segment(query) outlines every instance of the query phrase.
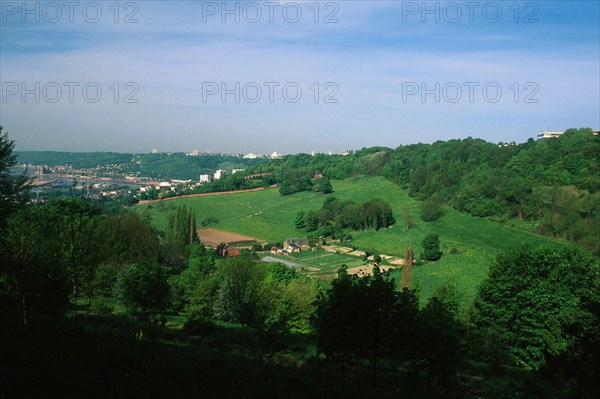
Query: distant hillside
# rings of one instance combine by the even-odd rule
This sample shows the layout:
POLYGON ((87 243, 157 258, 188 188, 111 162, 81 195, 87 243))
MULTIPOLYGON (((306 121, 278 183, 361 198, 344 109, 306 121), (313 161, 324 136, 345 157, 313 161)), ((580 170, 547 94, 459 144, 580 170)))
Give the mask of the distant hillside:
POLYGON ((359 177, 333 182, 334 192, 328 195, 312 192, 303 192, 283 197, 274 189, 238 194, 176 199, 162 203, 140 206, 141 210, 149 207, 155 227, 166 231, 170 215, 174 214, 178 206, 185 205, 194 209, 199 224, 209 217, 218 221, 209 227, 243 234, 272 242, 281 242, 287 238, 306 236, 307 231, 295 229, 294 220, 297 212, 319 209, 327 197, 363 202, 375 198, 383 198, 391 204, 397 223, 389 229, 358 231, 352 231, 353 240, 342 245, 375 250, 382 254, 403 256, 408 245, 412 245, 417 255, 421 253, 421 241, 428 234, 437 233, 440 237, 445 254, 440 261, 415 268, 413 272, 415 282, 421 289, 424 297, 428 297, 437 286, 448 280, 455 280, 465 294, 466 299, 472 298, 478 285, 486 275, 489 264, 498 251, 526 242, 537 244, 548 242, 547 238, 514 228, 504 227, 497 223, 448 209, 442 219, 429 223, 421 220, 419 202, 412 198, 402 189, 393 183, 381 177, 359 177), (408 205, 416 226, 406 230, 401 212, 408 205))
POLYGON ((50 151, 20 151, 16 153, 18 162, 23 163, 37 165, 48 165, 52 166, 71 165, 75 168, 92 168, 98 166, 105 166, 113 164, 131 163, 133 159, 133 154, 129 153, 103 152, 72 152, 50 151))
POLYGON ((600 136, 594 135, 591 128, 566 130, 561 137, 537 141, 532 139, 522 144, 494 144, 478 139, 468 138, 460 140, 438 141, 431 144, 413 144, 392 149, 383 147, 365 148, 345 156, 337 155, 329 156, 322 154, 314 156, 303 154, 285 157, 260 166, 256 170, 273 172, 281 186, 286 188, 285 194, 302 190, 311 190, 316 187, 306 182, 318 172, 329 179, 342 179, 363 174, 384 177, 406 189, 410 196, 425 202, 425 206, 446 204, 457 210, 473 215, 513 223, 550 236, 560 237, 579 244, 600 256, 600 161, 600 136))
POLYGON ((189 156, 184 153, 135 154, 129 153, 99 152, 67 152, 45 151, 23 151, 17 153, 19 162, 28 164, 56 166, 63 165, 70 165, 74 168, 92 168, 119 165, 119 172, 134 174, 138 173, 142 176, 160 179, 186 179, 198 180, 200 174, 211 174, 218 169, 246 169, 267 162, 266 158, 248 159, 227 155, 207 155, 189 156))

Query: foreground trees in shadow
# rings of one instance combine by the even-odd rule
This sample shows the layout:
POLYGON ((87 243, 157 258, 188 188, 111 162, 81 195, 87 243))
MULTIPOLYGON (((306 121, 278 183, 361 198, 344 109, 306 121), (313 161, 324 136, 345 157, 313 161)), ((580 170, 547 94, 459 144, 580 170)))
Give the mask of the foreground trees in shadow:
POLYGON ((388 366, 392 363, 405 370, 405 374, 416 375, 424 368, 428 385, 435 380, 437 384, 444 384, 453 369, 453 364, 459 356, 459 337, 460 325, 457 319, 459 304, 451 296, 447 295, 441 290, 420 310, 416 291, 405 289, 398 292, 395 280, 383 275, 376 266, 372 276, 360 278, 348 274, 345 267, 342 267, 329 290, 319 295, 313 321, 315 327, 318 347, 325 355, 337 361, 345 374, 348 364, 360 363, 363 358, 370 363, 372 384, 376 385, 379 363, 383 358, 388 366))

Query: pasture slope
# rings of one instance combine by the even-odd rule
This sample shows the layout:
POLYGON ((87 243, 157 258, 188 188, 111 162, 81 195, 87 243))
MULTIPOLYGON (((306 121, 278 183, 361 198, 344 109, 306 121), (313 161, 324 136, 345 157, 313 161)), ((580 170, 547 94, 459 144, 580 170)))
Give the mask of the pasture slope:
MULTIPOLYGON (((490 264, 497 252, 527 242, 537 245, 548 242, 549 238, 502 225, 486 219, 474 217, 448 209, 444 217, 437 221, 428 223, 421 220, 419 202, 413 199, 400 187, 381 177, 360 177, 332 182, 335 191, 328 195, 309 192, 302 192, 287 196, 281 196, 276 188, 223 196, 209 196, 172 200, 162 204, 139 205, 140 210, 151 207, 154 225, 159 229, 167 229, 169 215, 180 205, 193 207, 199 224, 209 216, 217 217, 218 222, 209 227, 246 235, 270 242, 282 242, 285 238, 306 236, 307 232, 295 230, 294 221, 297 212, 319 209, 327 196, 334 196, 343 200, 362 202, 375 198, 382 198, 391 204, 397 223, 390 228, 377 231, 352 232, 353 239, 344 246, 353 245, 361 249, 371 249, 387 255, 403 256, 407 245, 412 244, 418 258, 421 251, 421 241, 429 233, 438 233, 445 254, 440 261, 413 268, 413 284, 420 289, 422 299, 428 298, 437 287, 447 281, 454 281, 463 293, 466 303, 473 298, 480 282, 485 278, 490 264), (406 231, 402 215, 402 209, 409 205, 416 226, 406 231)), ((400 280, 400 271, 395 271, 396 282, 400 280)))

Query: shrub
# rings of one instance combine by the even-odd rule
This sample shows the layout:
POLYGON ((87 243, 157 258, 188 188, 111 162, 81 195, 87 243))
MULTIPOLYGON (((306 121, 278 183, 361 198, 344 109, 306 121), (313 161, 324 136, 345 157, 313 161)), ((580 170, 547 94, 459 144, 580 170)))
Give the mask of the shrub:
POLYGON ((114 309, 114 304, 112 299, 105 297, 97 297, 92 300, 91 307, 92 312, 101 315, 108 315, 112 313, 114 309))
POLYGON ((421 207, 421 216, 424 221, 429 222, 435 221, 441 218, 445 213, 440 200, 433 196, 422 202, 421 207))
POLYGON ((437 234, 430 234, 424 238, 422 242, 423 250, 423 257, 427 260, 432 261, 436 261, 440 259, 442 255, 442 251, 440 249, 440 242, 439 238, 437 234))

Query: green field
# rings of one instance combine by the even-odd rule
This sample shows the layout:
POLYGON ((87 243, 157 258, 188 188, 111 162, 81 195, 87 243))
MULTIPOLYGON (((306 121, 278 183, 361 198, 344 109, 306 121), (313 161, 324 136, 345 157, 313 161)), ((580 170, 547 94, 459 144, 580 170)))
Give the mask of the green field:
MULTIPOLYGON (((334 192, 328 195, 342 199, 362 202, 375 198, 382 198, 391 204, 397 223, 390 228, 377 231, 352 232, 353 239, 344 246, 355 246, 360 249, 371 249, 387 255, 402 257, 408 245, 412 245, 418 258, 421 251, 420 244, 423 238, 430 233, 438 233, 445 254, 440 261, 415 267, 413 271, 413 282, 419 289, 423 298, 429 297, 436 287, 448 281, 455 281, 464 294, 466 302, 473 297, 479 284, 485 277, 491 261, 497 252, 526 242, 537 244, 548 242, 547 238, 500 224, 486 219, 474 217, 448 209, 445 216, 432 223, 423 222, 420 218, 419 202, 413 199, 403 190, 391 182, 381 177, 361 177, 333 182, 334 192), (417 225, 409 230, 404 229, 402 210, 407 204, 417 225)), ((304 192, 282 197, 276 188, 262 191, 236 194, 178 199, 139 206, 145 208, 151 206, 153 221, 156 227, 163 230, 167 227, 169 215, 180 205, 190 206, 194 208, 199 223, 209 216, 217 217, 218 223, 209 227, 240 233, 271 242, 281 242, 287 238, 306 236, 306 232, 294 229, 294 220, 297 212, 319 209, 327 196, 319 193, 304 192)), ((328 261, 328 269, 335 268, 348 261, 347 256, 341 255, 328 261)), ((396 280, 400 277, 399 272, 395 272, 396 280)))
POLYGON ((288 256, 278 256, 268 255, 276 258, 302 265, 304 267, 301 271, 309 276, 324 279, 333 279, 336 275, 338 270, 341 265, 345 265, 349 268, 360 267, 364 265, 363 259, 359 257, 336 253, 332 253, 322 250, 315 251, 306 251, 288 256))

